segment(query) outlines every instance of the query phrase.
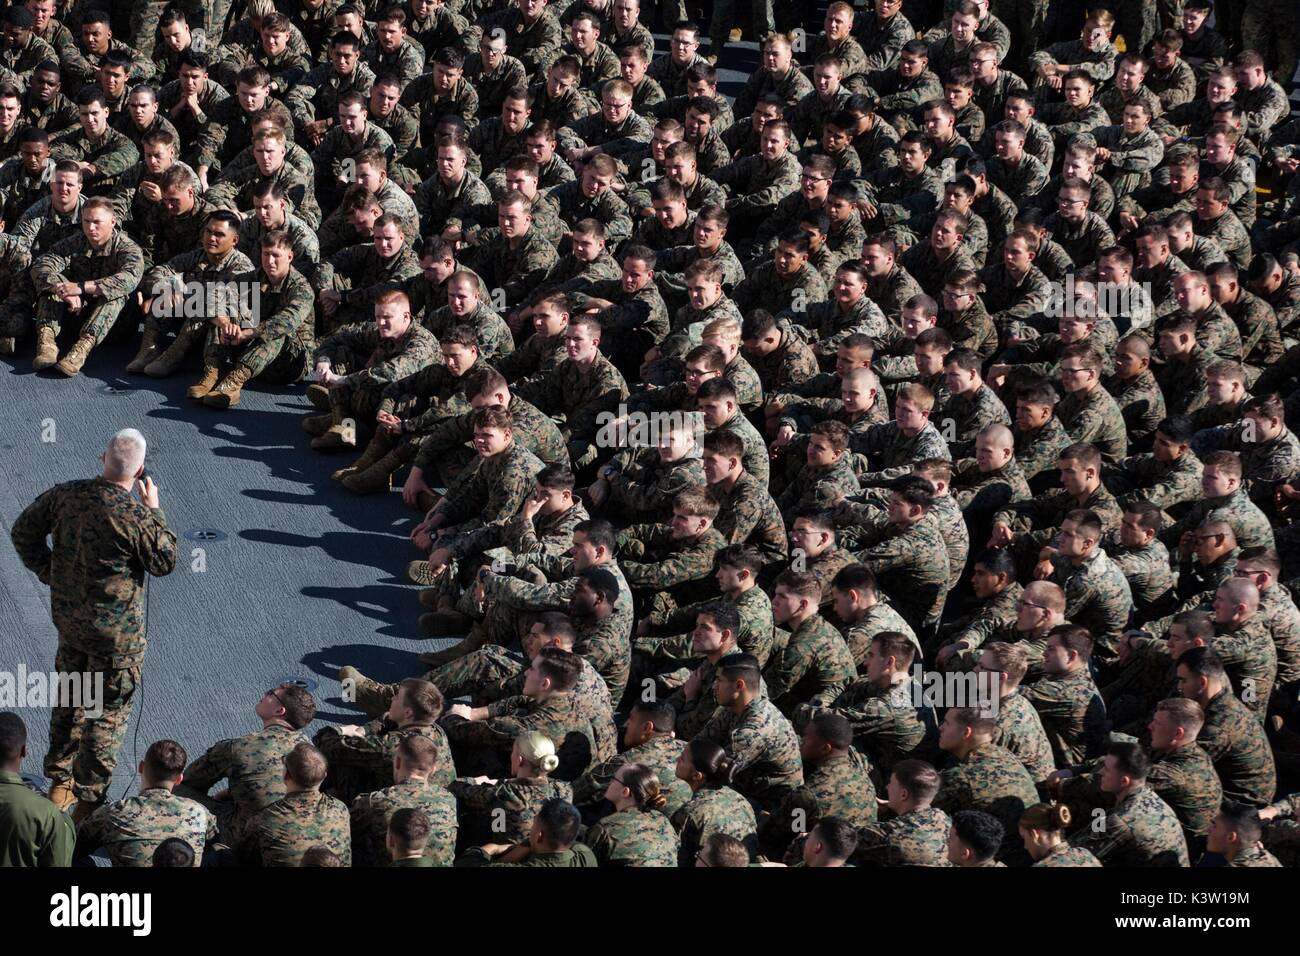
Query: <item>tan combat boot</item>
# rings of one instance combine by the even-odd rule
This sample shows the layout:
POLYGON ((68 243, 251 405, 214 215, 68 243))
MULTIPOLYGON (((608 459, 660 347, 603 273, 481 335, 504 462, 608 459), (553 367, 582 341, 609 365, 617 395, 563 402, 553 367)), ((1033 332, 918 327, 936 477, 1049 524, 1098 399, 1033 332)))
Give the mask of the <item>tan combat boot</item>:
POLYGON ((355 425, 343 425, 344 416, 341 408, 336 408, 329 418, 331 423, 323 433, 312 439, 310 443, 312 448, 319 451, 332 452, 356 447, 355 425))
POLYGON ((341 481, 359 472, 363 472, 380 459, 392 448, 392 440, 384 431, 378 431, 367 446, 360 458, 348 466, 338 469, 331 474, 332 480, 341 481))
POLYGON ((17 341, 16 337, 6 336, 0 336, 0 355, 15 355, 17 347, 17 341))
POLYGON ((53 783, 47 796, 59 809, 65 811, 78 801, 73 791, 72 780, 61 780, 53 783))
POLYGON ((204 404, 212 407, 224 409, 232 407, 239 404, 243 387, 252 376, 251 370, 246 365, 238 364, 232 369, 218 385, 203 398, 204 404))
POLYGON ((402 449, 398 448, 390 451, 368 467, 344 478, 342 482, 344 487, 356 494, 371 494, 390 490, 392 486, 392 476, 405 463, 409 456, 404 454, 402 449))
POLYGON ((200 381, 188 388, 186 393, 188 398, 195 400, 202 400, 212 391, 219 378, 219 369, 211 366, 205 366, 200 381))
POLYGON ((316 408, 322 411, 331 411, 330 390, 325 386, 315 383, 308 386, 306 390, 306 396, 316 408))
POLYGON ((95 344, 94 339, 89 336, 81 336, 74 345, 56 365, 55 369, 64 375, 70 377, 77 375, 81 370, 95 344))
POLYGON ((387 712, 395 695, 394 685, 384 685, 365 676, 356 667, 345 666, 339 669, 338 678, 346 693, 350 688, 352 701, 362 708, 369 716, 380 717, 387 712))
POLYGON ((440 579, 440 575, 435 575, 428 560, 413 560, 408 565, 407 571, 408 577, 412 582, 430 589, 440 579))
POLYGON ((167 349, 144 368, 145 375, 155 378, 165 378, 174 373, 182 364, 191 345, 198 335, 197 330, 193 326, 185 325, 167 349))
POLYGON ((53 329, 48 326, 39 326, 37 330, 36 354, 33 363, 33 368, 38 371, 50 368, 58 362, 58 358, 56 337, 53 329))
POLYGON ((444 596, 443 592, 437 587, 426 587, 421 589, 418 595, 418 601, 422 606, 435 611, 439 609, 442 605, 441 603, 444 596))
POLYGON ((317 437, 323 435, 335 422, 334 415, 330 413, 309 416, 302 420, 302 427, 307 433, 317 437))
POLYGON ((126 372, 130 374, 143 374, 146 366, 157 357, 160 335, 157 330, 146 326, 144 330, 140 348, 135 357, 126 367, 126 372))

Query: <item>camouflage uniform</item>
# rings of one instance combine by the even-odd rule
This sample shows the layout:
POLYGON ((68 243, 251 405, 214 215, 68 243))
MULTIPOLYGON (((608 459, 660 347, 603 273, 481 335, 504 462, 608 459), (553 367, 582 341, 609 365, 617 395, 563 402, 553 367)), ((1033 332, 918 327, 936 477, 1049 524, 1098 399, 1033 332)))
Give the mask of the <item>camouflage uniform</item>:
POLYGON ((71 781, 77 799, 93 804, 103 799, 109 785, 139 682, 146 644, 144 587, 147 575, 166 576, 176 567, 176 539, 161 509, 148 509, 127 491, 101 478, 63 483, 43 493, 17 517, 10 532, 14 547, 23 564, 51 589, 51 612, 59 637, 54 670, 60 673, 98 673, 103 675, 102 716, 87 720, 84 708, 53 708, 44 773, 56 783, 71 781), (53 535, 53 550, 46 543, 47 535, 53 535))
POLYGON ((877 818, 876 792, 869 775, 869 766, 865 757, 851 749, 845 753, 832 755, 813 767, 805 767, 805 781, 803 785, 787 794, 780 806, 762 824, 760 836, 765 854, 772 859, 780 859, 793 840, 810 832, 822 818, 833 817, 844 820, 857 828, 867 827, 875 823, 877 818))
POLYGON ((232 164, 211 187, 205 198, 215 206, 237 210, 247 213, 251 211, 254 191, 265 182, 277 182, 283 187, 297 214, 314 229, 319 227, 322 217, 315 193, 315 186, 311 179, 286 159, 279 169, 264 177, 257 165, 241 168, 232 164))
POLYGON ((815 613, 799 624, 768 670, 766 679, 770 697, 787 716, 792 715, 797 706, 806 704, 815 708, 829 706, 856 676, 856 667, 853 656, 844 639, 825 619, 815 613))
POLYGON ((1189 866, 1186 840, 1177 817, 1169 806, 1148 786, 1144 785, 1118 802, 1106 817, 1104 826, 1098 833, 1089 829, 1074 837, 1073 846, 1091 851, 1104 865, 1115 867, 1142 866, 1189 866))
POLYGON ((1039 802, 1037 792, 1029 773, 1019 759, 1002 747, 991 743, 976 749, 960 760, 956 760, 940 773, 940 789, 934 800, 934 807, 950 814, 963 809, 975 809, 989 813, 999 819, 1006 832, 998 857, 1003 860, 1012 855, 1021 844, 1018 834, 1018 823, 1021 812, 1039 802))
POLYGON ((1276 649, 1266 623, 1258 614, 1233 629, 1216 624, 1212 646, 1221 659, 1238 698, 1263 721, 1276 680, 1278 664, 1276 649))
POLYGON ((887 780, 895 764, 913 756, 927 735, 927 722, 933 727, 933 712, 924 713, 914 700, 915 687, 909 679, 888 688, 880 688, 864 676, 853 681, 832 704, 830 709, 848 719, 853 728, 854 748, 868 757, 873 768, 879 771, 881 782, 887 780))
POLYGON ((77 839, 78 857, 105 846, 114 867, 151 867, 154 851, 163 840, 174 837, 182 838, 194 851, 194 866, 200 866, 205 845, 216 840, 218 829, 215 817, 200 803, 174 794, 163 786, 143 790, 136 796, 98 807, 79 827, 77 839))
POLYGON ((1268 518, 1249 498, 1243 489, 1239 489, 1228 496, 1195 501, 1187 512, 1160 537, 1172 546, 1176 544, 1184 531, 1195 529, 1208 521, 1225 521, 1232 527, 1239 547, 1244 549, 1257 546, 1274 547, 1274 536, 1268 518))
MULTIPOLYGON (((981 647, 995 630, 1013 624, 1017 615, 1015 605, 1023 593, 1023 587, 1013 581, 1002 591, 985 601, 978 604, 968 613, 944 625, 940 632, 941 637, 958 646, 959 651, 970 651, 981 647)), ((971 658, 970 667, 976 662, 971 658)))
POLYGON ((339 856, 346 867, 351 865, 350 819, 347 805, 316 790, 307 790, 287 794, 259 811, 250 819, 243 840, 238 848, 238 856, 243 865, 298 867, 305 852, 315 846, 325 846, 339 856))
POLYGON ((1121 410, 1128 433, 1131 446, 1138 446, 1151 439, 1160 422, 1166 417, 1167 411, 1164 396, 1151 370, 1145 370, 1130 380, 1124 381, 1117 378, 1105 379, 1103 384, 1121 410))
POLYGON ((1084 509, 1095 511, 1102 520, 1103 532, 1118 527, 1122 517, 1122 512, 1116 500, 1104 486, 1100 485, 1080 502, 1062 488, 1020 503, 995 515, 994 521, 1008 524, 1017 534, 1017 548, 1036 551, 1051 542, 1066 514, 1071 510, 1084 509), (1040 529, 1030 531, 1031 526, 1040 529))
POLYGON ((655 866, 667 867, 678 865, 679 849, 679 835, 664 814, 650 809, 634 807, 605 816, 587 830, 584 840, 604 867, 655 866))
POLYGON ((240 841, 250 819, 259 811, 286 795, 283 779, 283 757, 300 744, 309 742, 301 732, 280 724, 271 724, 252 734, 218 742, 186 768, 184 780, 176 789, 176 794, 200 801, 216 814, 220 824, 222 842, 235 847, 240 841), (208 791, 222 779, 228 779, 228 799, 208 798, 208 791))
POLYGON ((284 98, 300 135, 306 126, 320 119, 336 121, 339 98, 350 92, 357 92, 368 98, 375 74, 366 63, 358 61, 350 74, 343 76, 337 73, 333 64, 329 63, 314 67, 293 86, 284 98))
POLYGON ((1034 863, 1033 866, 1050 867, 1101 867, 1101 863, 1089 850, 1066 843, 1062 843, 1052 850, 1042 859, 1034 863))
POLYGON ((411 778, 387 788, 359 795, 352 803, 352 863, 356 866, 386 866, 389 859, 386 842, 390 820, 398 810, 409 809, 418 810, 429 819, 429 843, 425 845, 424 855, 432 860, 434 866, 450 866, 456 847, 456 799, 444 788, 424 780, 411 778))
POLYGON ((705 787, 692 794, 688 802, 672 816, 671 821, 680 836, 678 866, 695 866, 697 855, 714 833, 722 833, 738 839, 750 849, 752 856, 757 847, 757 824, 752 805, 739 793, 726 785, 715 788, 705 787))
MULTIPOLYGON (((1032 702, 1020 688, 1000 699, 996 719, 998 724, 992 742, 1002 747, 1018 758, 1036 784, 1045 781, 1055 770, 1054 748, 1049 738, 1038 708, 1042 704, 1032 702)), ((1040 687, 1041 683, 1032 686, 1040 687)))
POLYGON ((932 423, 928 422, 916 436, 905 436, 894 421, 871 426, 866 433, 850 435, 850 448, 854 453, 867 456, 876 469, 859 475, 859 482, 865 487, 874 487, 911 473, 913 464, 924 459, 934 457, 951 460, 947 444, 932 423))
POLYGON ((70 316, 66 304, 49 290, 63 282, 95 281, 97 287, 95 296, 85 297, 81 313, 86 315, 78 335, 91 337, 96 345, 102 342, 117 320, 130 294, 139 283, 144 270, 144 258, 139 246, 118 228, 101 249, 94 249, 83 234, 76 234, 56 244, 33 263, 31 275, 39 296, 36 309, 36 327, 49 327, 58 335, 63 320, 70 316))
POLYGON ((478 237, 477 242, 467 259, 472 268, 481 276, 486 286, 492 289, 502 288, 507 306, 518 306, 525 303, 528 297, 547 282, 558 261, 556 249, 538 229, 532 228, 520 239, 517 247, 512 248, 498 228, 484 230, 478 237))
POLYGON ((734 215, 742 214, 753 224, 772 212, 781 199, 798 188, 802 168, 793 153, 787 153, 771 164, 763 156, 756 154, 746 155, 712 172, 711 178, 729 191, 728 209, 734 215))
POLYGON ((429 781, 444 786, 454 777, 455 770, 446 736, 437 724, 414 724, 397 728, 388 719, 378 719, 363 725, 364 734, 357 736, 342 735, 335 727, 325 727, 315 735, 314 742, 330 763, 328 790, 349 802, 359 794, 393 785, 393 756, 402 740, 408 737, 426 737, 434 746, 437 767, 429 781))
POLYGON ((1262 807, 1270 804, 1276 789, 1276 772, 1273 754, 1258 719, 1246 705, 1236 698, 1230 688, 1225 688, 1205 706, 1205 723, 1197 742, 1209 755, 1222 784, 1225 799, 1262 807))
POLYGON ((1059 556, 1055 558, 1052 580, 1063 588, 1066 598, 1065 619, 1088 628, 1096 643, 1093 654, 1101 661, 1113 660, 1115 653, 1115 645, 1128 623, 1133 604, 1130 588, 1120 568, 1113 563, 1102 548, 1097 548, 1079 565, 1075 565, 1068 559, 1059 556))
POLYGON ((699 735, 724 747, 736 762, 736 787, 760 808, 774 808, 789 790, 803 783, 798 739, 791 725, 770 700, 760 697, 752 701, 741 715, 737 715, 727 708, 719 707, 699 735))
MULTIPOLYGON (((569 465, 568 451, 563 437, 554 421, 532 405, 512 393, 507 410, 511 413, 515 443, 526 449, 546 464, 569 465)), ((423 438, 415 455, 414 465, 427 472, 445 469, 448 460, 467 465, 474 461, 473 453, 465 447, 472 442, 471 411, 441 419, 423 438)), ((482 549, 498 546, 494 541, 481 543, 482 549)))
POLYGON ((92 164, 97 168, 93 174, 87 173, 84 178, 83 192, 86 197, 109 194, 117 183, 117 177, 140 160, 139 151, 130 139, 110 126, 98 142, 93 142, 79 124, 50 141, 50 158, 55 161, 70 160, 92 164))
POLYGON ((593 731, 584 702, 572 691, 553 695, 543 702, 521 696, 508 698, 489 704, 489 718, 482 721, 454 721, 444 717, 447 734, 458 754, 464 754, 467 763, 477 762, 486 766, 502 765, 517 737, 526 732, 537 731, 546 734, 556 745, 561 764, 555 772, 556 781, 576 780, 587 768, 597 753, 593 731))
POLYGON ((658 776, 661 792, 668 800, 661 813, 670 818, 689 801, 691 794, 688 784, 676 778, 675 766, 685 745, 685 740, 666 734, 658 734, 638 745, 591 766, 573 785, 574 801, 577 806, 594 806, 602 800, 610 782, 622 767, 635 763, 644 765, 655 771, 658 776))
POLYGON ((566 782, 542 778, 514 778, 491 784, 477 784, 463 778, 452 781, 448 788, 457 801, 469 842, 496 842, 510 844, 527 843, 534 818, 544 801, 554 798, 572 800, 572 789, 566 782))
POLYGON ((383 393, 387 387, 414 374, 433 363, 437 354, 437 342, 429 332, 415 322, 402 337, 382 340, 373 323, 360 323, 339 328, 318 342, 312 364, 329 358, 334 372, 347 378, 346 382, 329 390, 332 407, 353 413, 361 421, 371 420, 383 401, 383 393))
POLYGON ((950 823, 948 815, 938 808, 926 807, 886 821, 858 829, 858 844, 852 860, 858 865, 901 866, 947 866, 947 842, 950 823))
POLYGON ((853 546, 859 548, 854 555, 875 572, 880 589, 889 595, 893 604, 924 642, 936 627, 945 601, 950 578, 949 552, 938 517, 932 512, 911 526, 901 527, 888 522, 881 512, 864 518, 860 509, 845 501, 836 511, 835 520, 839 528, 851 523, 860 531, 853 546))

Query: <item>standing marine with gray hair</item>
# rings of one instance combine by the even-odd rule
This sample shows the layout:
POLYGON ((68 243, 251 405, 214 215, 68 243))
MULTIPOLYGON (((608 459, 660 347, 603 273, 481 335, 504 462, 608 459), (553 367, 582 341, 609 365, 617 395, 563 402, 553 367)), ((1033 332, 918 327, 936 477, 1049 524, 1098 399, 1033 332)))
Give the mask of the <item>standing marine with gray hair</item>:
POLYGON ((176 537, 159 506, 158 485, 144 474, 146 443, 141 432, 130 427, 115 434, 103 455, 102 476, 63 483, 41 494, 15 521, 10 537, 21 560, 51 591, 52 618, 60 636, 54 666, 60 674, 79 674, 93 683, 102 675, 101 716, 90 719, 84 707, 54 706, 51 717, 49 749, 43 767, 51 782, 50 799, 63 810, 78 801, 72 817, 77 823, 104 801, 140 679, 146 644, 144 588, 147 574, 166 576, 176 564, 176 537))

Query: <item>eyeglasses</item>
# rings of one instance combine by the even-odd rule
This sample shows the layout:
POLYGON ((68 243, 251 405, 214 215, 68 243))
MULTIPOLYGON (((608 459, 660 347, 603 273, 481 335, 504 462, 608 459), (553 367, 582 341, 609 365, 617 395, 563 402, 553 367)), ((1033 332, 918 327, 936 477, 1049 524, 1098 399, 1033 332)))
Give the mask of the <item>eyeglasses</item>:
POLYGON ((698 864, 705 867, 711 867, 711 866, 706 857, 703 850, 699 850, 695 856, 695 859, 698 864))
POLYGON ((1024 599, 1018 599, 1015 603, 1016 610, 1021 610, 1028 606, 1036 609, 1047 609, 1045 606, 1036 604, 1024 599))
POLYGON ((1075 200, 1062 197, 1058 197, 1057 204, 1063 207, 1068 207, 1085 204, 1086 200, 1075 200))
POLYGON ((1061 367, 1060 372, 1062 376, 1071 375, 1092 371, 1091 369, 1080 367, 1075 367, 1071 368, 1061 367))

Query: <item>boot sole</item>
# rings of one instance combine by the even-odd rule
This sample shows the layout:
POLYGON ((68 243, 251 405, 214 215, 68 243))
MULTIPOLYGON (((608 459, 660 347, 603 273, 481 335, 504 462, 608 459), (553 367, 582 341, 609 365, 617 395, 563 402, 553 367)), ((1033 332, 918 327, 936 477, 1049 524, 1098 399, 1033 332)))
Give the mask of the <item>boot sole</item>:
POLYGON ((210 407, 221 409, 227 409, 235 406, 239 404, 239 398, 232 399, 223 394, 216 394, 210 393, 203 398, 203 403, 210 407))

